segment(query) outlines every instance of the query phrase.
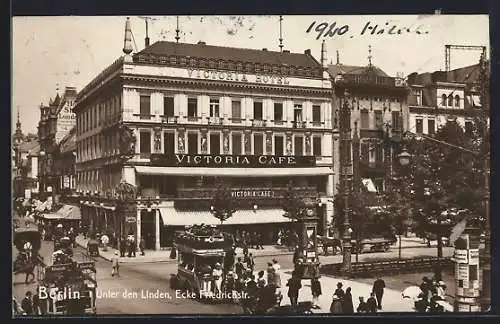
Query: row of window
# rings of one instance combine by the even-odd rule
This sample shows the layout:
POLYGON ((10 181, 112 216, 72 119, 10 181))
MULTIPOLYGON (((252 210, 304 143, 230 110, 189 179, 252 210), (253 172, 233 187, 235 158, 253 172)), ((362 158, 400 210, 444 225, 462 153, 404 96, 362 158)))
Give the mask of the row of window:
MULTIPOLYGON (((377 129, 382 128, 384 123, 383 120, 383 112, 378 110, 373 111, 374 120, 373 127, 370 123, 370 112, 367 110, 360 110, 360 129, 377 129)), ((392 129, 396 129, 397 130, 402 129, 403 125, 402 114, 398 111, 392 111, 391 114, 392 121, 391 125, 392 129)))
MULTIPOLYGON (((424 134, 424 122, 423 118, 416 118, 415 123, 415 132, 418 134, 424 134)), ((428 119, 427 122, 427 134, 435 134, 436 130, 436 123, 434 119, 428 119)), ((465 121, 465 123, 464 127, 466 132, 468 133, 472 133, 473 129, 473 123, 470 121, 465 121)))
MULTIPOLYGON (((140 95, 140 119, 150 119, 152 115, 151 112, 151 95, 140 95)), ((221 105, 220 98, 211 97, 209 101, 209 116, 216 118, 221 117, 221 105)), ((187 99, 187 116, 194 118, 199 116, 198 98, 192 97, 187 99)), ((174 97, 163 96, 163 115, 167 117, 174 117, 174 97)), ((231 118, 234 120, 242 119, 241 100, 231 100, 231 118)), ((263 101, 254 101, 253 106, 253 120, 263 120, 263 101)), ((283 102, 275 102, 273 106, 274 115, 273 116, 275 121, 282 121, 284 118, 283 102)), ((303 104, 294 104, 294 121, 299 122, 303 121, 303 104)), ((312 105, 312 122, 321 122, 321 109, 320 105, 312 105)))
MULTIPOLYGON (((221 154, 222 137, 220 133, 209 133, 209 141, 205 142, 205 138, 201 137, 198 133, 188 133, 187 138, 186 149, 188 154, 199 154, 199 147, 207 146, 208 153, 214 155, 221 154)), ((231 133, 231 146, 229 142, 223 144, 229 148, 232 155, 240 155, 245 154, 244 148, 242 142, 243 138, 241 133, 231 133)), ((151 153, 152 147, 152 132, 144 130, 140 132, 140 141, 139 150, 141 154, 147 154, 151 153)), ((172 132, 167 132, 163 134, 164 154, 170 154, 175 153, 175 134, 172 132)), ((281 135, 274 135, 274 147, 273 149, 274 155, 285 155, 286 149, 285 136, 281 135)), ((257 133, 253 135, 253 155, 264 155, 264 135, 257 133)), ((293 150, 295 156, 302 156, 304 151, 305 139, 303 136, 294 136, 294 143, 293 150)), ((322 138, 315 135, 312 139, 312 154, 318 156, 322 156, 322 138)))
POLYGON ((447 97, 444 93, 441 97, 441 106, 456 107, 460 107, 460 103, 461 99, 459 95, 455 95, 454 98, 452 94, 449 94, 447 97))
POLYGON ((106 121, 107 121, 121 112, 121 95, 116 95, 100 102, 94 104, 81 112, 77 118, 77 133, 80 134, 86 132, 95 128, 102 125, 106 121))
POLYGON ((120 139, 118 133, 114 133, 104 134, 103 133, 88 137, 76 143, 76 146, 78 161, 84 161, 91 160, 105 156, 113 156, 119 154, 119 147, 120 139))

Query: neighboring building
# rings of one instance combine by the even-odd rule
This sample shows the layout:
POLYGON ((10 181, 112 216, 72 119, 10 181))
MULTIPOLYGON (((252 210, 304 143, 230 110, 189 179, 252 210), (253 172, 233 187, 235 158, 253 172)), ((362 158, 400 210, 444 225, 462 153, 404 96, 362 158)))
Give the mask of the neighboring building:
MULTIPOLYGON (((329 65, 328 70, 332 78, 342 74, 349 93, 348 104, 351 109, 352 151, 351 151, 353 164, 352 173, 356 184, 363 183, 369 192, 383 192, 386 178, 392 174, 393 161, 398 151, 397 145, 384 147, 383 138, 387 131, 393 144, 401 139, 402 131, 407 129, 408 111, 408 106, 407 102, 408 90, 402 78, 391 77, 379 68, 371 64, 371 57, 369 57, 369 64, 365 66, 354 66, 341 64, 337 57, 337 63, 329 65)), ((337 97, 334 101, 334 109, 338 110, 341 100, 337 97)))
POLYGON ((478 108, 481 108, 480 97, 480 92, 477 84, 480 71, 479 64, 469 66, 453 70, 449 72, 440 71, 419 74, 413 73, 408 76, 408 83, 411 88, 411 94, 409 98, 410 111, 409 122, 409 129, 412 133, 431 135, 435 133, 437 129, 451 119, 455 120, 467 130, 471 127, 473 119, 478 114, 478 108))
POLYGON ((33 137, 33 134, 24 135, 22 131, 22 126, 20 120, 19 111, 17 115, 16 129, 13 134, 12 141, 13 191, 14 197, 24 197, 28 188, 32 194, 38 193, 39 184, 38 183, 38 160, 39 146, 36 137, 33 137))
POLYGON ((73 127, 59 143, 59 152, 56 157, 55 164, 55 173, 58 179, 58 186, 61 194, 67 196, 72 194, 76 189, 75 165, 76 161, 76 127, 73 127))
POLYGON ((81 213, 96 231, 108 231, 116 235, 132 233, 145 238, 147 247, 157 249, 170 243, 174 230, 196 223, 215 224, 219 223, 209 212, 216 178, 222 179, 231 189, 239 207, 233 217, 225 222, 229 229, 251 230, 268 235, 288 226, 279 197, 283 196, 288 180, 294 179, 299 195, 318 203, 317 213, 320 218, 320 232, 328 220, 332 218, 334 178, 332 164, 331 83, 325 79, 323 66, 312 57, 309 50, 302 53, 278 52, 206 45, 203 41, 196 44, 157 42, 132 56, 131 40, 126 38, 123 56, 103 71, 79 93, 74 110, 77 116, 76 156, 77 189, 91 196, 81 200, 87 206, 81 213), (112 204, 119 182, 126 182, 138 188, 138 196, 126 213, 112 204), (135 140, 130 153, 127 135, 135 140))
POLYGON ((42 193, 46 193, 49 186, 53 193, 58 193, 61 188, 60 185, 59 177, 56 173, 55 162, 59 153, 59 143, 70 131, 75 126, 76 120, 75 115, 72 110, 77 93, 75 87, 66 87, 62 97, 58 93, 53 101, 51 98, 48 106, 40 105, 41 116, 38 128, 40 147, 40 180, 42 193))

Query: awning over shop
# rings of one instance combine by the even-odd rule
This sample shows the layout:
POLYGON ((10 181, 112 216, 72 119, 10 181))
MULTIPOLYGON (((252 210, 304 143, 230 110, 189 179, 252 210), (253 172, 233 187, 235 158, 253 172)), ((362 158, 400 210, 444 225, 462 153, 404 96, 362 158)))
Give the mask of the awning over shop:
POLYGON ((184 167, 162 167, 140 166, 135 166, 136 172, 140 174, 157 175, 193 176, 212 176, 245 177, 263 177, 302 176, 328 175, 333 173, 331 167, 317 167, 295 168, 212 168, 196 167, 192 168, 184 167))
POLYGON ((63 207, 59 209, 56 213, 61 215, 61 218, 68 220, 80 220, 81 218, 81 213, 80 208, 77 207, 72 205, 63 205, 63 207))
POLYGON ((61 214, 55 213, 45 213, 41 215, 41 218, 48 220, 57 220, 62 218, 61 214))
POLYGON ((377 193, 377 191, 376 187, 371 179, 367 178, 363 178, 362 181, 363 185, 364 185, 368 192, 375 193, 377 193))
MULTIPOLYGON (((170 207, 168 208, 160 208, 160 212, 164 225, 169 226, 181 226, 197 224, 216 225, 220 224, 220 221, 213 216, 209 211, 183 211, 170 207)), ((234 213, 232 217, 223 222, 224 225, 254 224, 269 223, 285 223, 292 222, 291 219, 283 216, 284 212, 282 209, 259 209, 255 210, 239 210, 234 213)))

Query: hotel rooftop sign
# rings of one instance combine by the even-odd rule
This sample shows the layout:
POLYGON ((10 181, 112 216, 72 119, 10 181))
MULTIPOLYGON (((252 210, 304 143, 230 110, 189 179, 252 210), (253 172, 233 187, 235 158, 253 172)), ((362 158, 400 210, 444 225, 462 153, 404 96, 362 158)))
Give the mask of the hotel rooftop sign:
POLYGON ((305 167, 313 167, 317 164, 314 156, 284 156, 262 155, 214 155, 192 154, 152 154, 150 159, 151 166, 172 167, 200 167, 223 168, 282 168, 305 167))

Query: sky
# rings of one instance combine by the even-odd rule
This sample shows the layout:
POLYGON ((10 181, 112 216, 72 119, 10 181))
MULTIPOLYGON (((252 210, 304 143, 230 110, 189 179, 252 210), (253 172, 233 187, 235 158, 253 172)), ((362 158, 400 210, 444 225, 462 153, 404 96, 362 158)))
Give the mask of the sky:
MULTIPOLYGON (((325 40, 328 61, 337 62, 336 50, 341 64, 367 66, 370 46, 372 63, 393 77, 401 73, 405 76, 413 72, 431 72, 445 69, 444 49, 446 44, 487 46, 490 51, 488 15, 464 15, 344 16, 320 16, 283 16, 282 33, 284 49, 300 53, 309 48, 313 56, 320 60, 322 40, 325 40), (378 26, 373 35, 367 25, 371 27, 378 26), (392 26, 397 26, 391 34, 388 33, 392 26), (405 26, 400 35, 395 31, 405 26), (383 28, 383 33, 377 33, 383 28)), ((55 96, 57 89, 62 93, 65 86, 73 86, 80 90, 105 68, 122 55, 124 28, 126 17, 106 16, 18 17, 12 19, 12 49, 13 53, 12 86, 12 126, 16 121, 17 111, 20 111, 23 132, 35 132, 40 116, 39 106, 55 96)), ((180 42, 193 43, 203 41, 210 45, 274 50, 279 52, 279 16, 179 16, 180 42)), ((131 17, 131 24, 136 50, 143 50, 147 18, 151 44, 160 40, 175 41, 176 16, 131 17)), ((451 69, 474 64, 479 61, 480 52, 451 50, 451 69)))

